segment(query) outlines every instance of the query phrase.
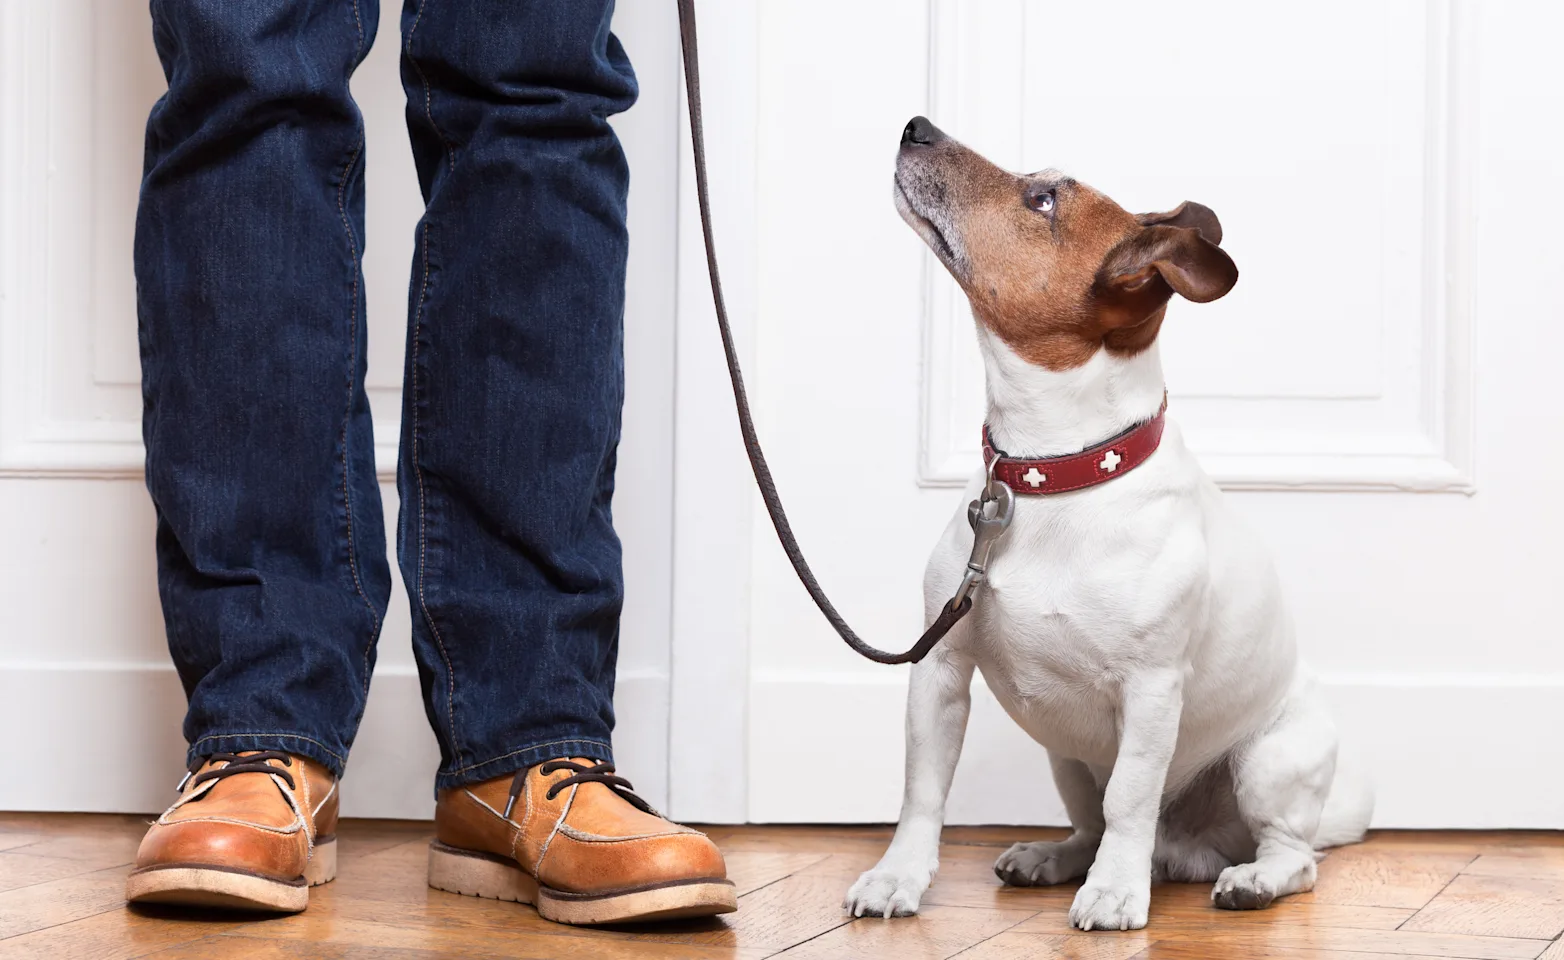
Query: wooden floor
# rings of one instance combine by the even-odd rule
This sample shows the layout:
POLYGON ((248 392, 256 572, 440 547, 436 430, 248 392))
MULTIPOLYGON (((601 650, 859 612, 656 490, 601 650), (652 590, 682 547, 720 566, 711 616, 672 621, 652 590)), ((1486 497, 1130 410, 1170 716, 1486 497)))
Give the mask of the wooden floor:
POLYGON ((992 861, 1012 840, 1057 836, 1057 832, 1008 828, 947 829, 941 874, 914 920, 849 919, 839 909, 846 886, 881 853, 888 830, 860 828, 713 828, 741 895, 739 912, 714 921, 592 931, 549 924, 525 907, 431 891, 424 883, 428 823, 349 821, 340 830, 340 879, 313 891, 308 912, 280 919, 126 909, 121 901, 124 878, 145 824, 141 817, 0 814, 0 958, 394 958, 578 958, 584 960, 787 957, 844 960, 945 958, 1027 960, 1047 958, 1221 960, 1329 958, 1333 960, 1385 960, 1385 956, 1564 960, 1564 837, 1556 834, 1379 833, 1367 843, 1333 852, 1321 866, 1318 889, 1256 913, 1218 912, 1208 904, 1208 886, 1165 885, 1153 889, 1150 927, 1138 932, 1079 934, 1066 921, 1073 888, 1019 889, 1001 887, 991 871, 992 861))

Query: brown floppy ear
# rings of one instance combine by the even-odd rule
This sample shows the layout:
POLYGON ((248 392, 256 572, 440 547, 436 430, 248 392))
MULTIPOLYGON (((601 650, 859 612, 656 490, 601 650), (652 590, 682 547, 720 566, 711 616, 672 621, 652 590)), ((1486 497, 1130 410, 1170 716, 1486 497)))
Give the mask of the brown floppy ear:
POLYGON ((1168 212, 1140 214, 1135 217, 1142 226, 1164 225, 1185 228, 1193 228, 1206 240, 1213 244, 1220 244, 1223 236, 1221 225, 1214 211, 1202 204, 1186 201, 1168 212))
POLYGON ((1218 299, 1230 291, 1238 279, 1238 270, 1229 255, 1193 228, 1158 225, 1148 227, 1119 244, 1109 252, 1097 274, 1094 291, 1100 299, 1116 305, 1137 322, 1150 314, 1175 292, 1194 302, 1207 302, 1218 299))

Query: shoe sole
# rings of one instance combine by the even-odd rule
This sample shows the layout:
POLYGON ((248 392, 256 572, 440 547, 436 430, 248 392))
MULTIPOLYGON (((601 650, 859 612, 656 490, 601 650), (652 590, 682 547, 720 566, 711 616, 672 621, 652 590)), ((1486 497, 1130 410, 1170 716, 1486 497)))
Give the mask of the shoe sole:
POLYGON ((131 873, 127 879, 126 900, 133 903, 148 903, 207 908, 272 912, 301 912, 308 906, 309 888, 335 880, 337 872, 337 850, 335 837, 316 844, 303 876, 293 881, 283 881, 239 869, 192 864, 175 864, 146 867, 131 873))
POLYGON ((666 883, 608 893, 587 895, 554 890, 542 885, 507 858, 450 846, 435 840, 430 845, 428 883, 433 888, 457 894, 533 905, 544 919, 566 924, 592 925, 703 917, 736 911, 736 891, 731 881, 707 879, 666 883))

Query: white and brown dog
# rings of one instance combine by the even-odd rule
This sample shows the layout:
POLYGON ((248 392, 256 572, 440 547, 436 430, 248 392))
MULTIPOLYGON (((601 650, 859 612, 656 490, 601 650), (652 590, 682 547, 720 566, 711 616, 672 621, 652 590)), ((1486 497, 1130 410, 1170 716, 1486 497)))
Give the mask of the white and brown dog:
MULTIPOLYGON (((974 667, 1012 718, 1045 748, 1074 832, 1062 842, 1017 843, 996 860, 997 876, 1014 885, 1059 884, 1086 877, 1069 913, 1082 930, 1141 928, 1147 923, 1151 881, 1215 882, 1212 897, 1218 908, 1256 909, 1314 884, 1317 850, 1361 839, 1373 806, 1367 787, 1337 775, 1337 734, 1321 697, 1298 664, 1293 629, 1268 552, 1235 516, 1164 414, 1165 392, 1156 339, 1172 294, 1203 303, 1227 294, 1238 276, 1211 210, 1189 202, 1166 214, 1131 215, 1098 191, 1053 171, 1018 176, 1003 171, 919 117, 903 132, 895 179, 896 207, 960 284, 972 304, 986 367, 990 472, 1017 489, 1012 525, 994 549, 974 610, 912 671, 907 714, 905 798, 895 836, 881 860, 849 889, 845 905, 854 916, 914 914, 937 869, 944 803, 963 742, 974 667)), ((961 584, 974 537, 964 509, 949 524, 926 569, 925 608, 931 622, 961 584)), ((978 475, 968 496, 987 489, 988 474, 978 475)))

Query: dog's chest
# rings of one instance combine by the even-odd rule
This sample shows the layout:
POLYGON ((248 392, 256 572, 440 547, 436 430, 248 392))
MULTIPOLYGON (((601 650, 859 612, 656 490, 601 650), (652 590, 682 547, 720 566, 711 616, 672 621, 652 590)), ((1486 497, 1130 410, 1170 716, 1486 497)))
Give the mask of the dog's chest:
POLYGON ((1116 749, 1117 692, 1124 675, 1155 663, 1176 660, 1186 624, 1179 622, 1198 576, 1198 557, 1180 547, 1177 517, 1130 511, 1061 509, 1047 502, 1022 502, 1007 541, 993 559, 989 581, 977 600, 971 642, 975 659, 990 688, 1017 723, 1045 745, 1082 759, 1110 762, 1116 749))

